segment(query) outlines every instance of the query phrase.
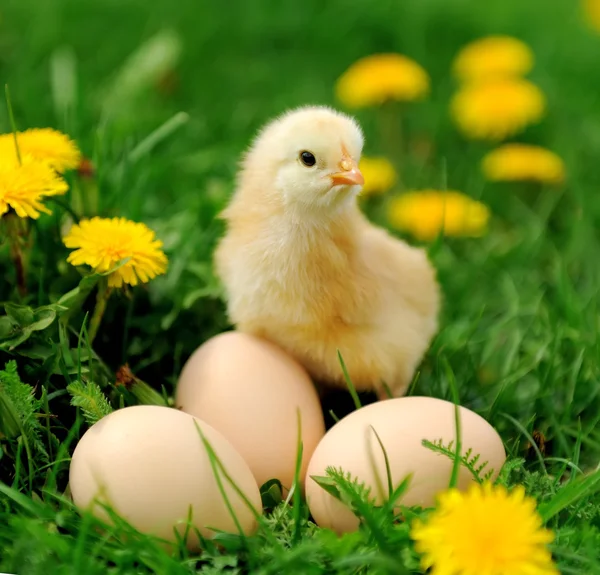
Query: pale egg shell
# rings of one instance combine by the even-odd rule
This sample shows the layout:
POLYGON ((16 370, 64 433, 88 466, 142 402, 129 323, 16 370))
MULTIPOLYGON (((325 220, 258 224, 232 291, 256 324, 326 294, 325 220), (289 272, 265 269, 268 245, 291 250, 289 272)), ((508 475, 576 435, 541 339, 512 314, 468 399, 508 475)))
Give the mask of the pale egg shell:
MULTIPOLYGON (((81 509, 89 509, 102 520, 110 522, 109 516, 101 506, 93 503, 95 498, 110 507, 139 531, 157 536, 169 542, 175 542, 174 526, 182 536, 185 532, 190 505, 192 510, 191 523, 207 538, 215 533, 208 527, 238 534, 235 522, 219 489, 209 457, 196 424, 233 480, 249 500, 258 513, 262 513, 261 499, 258 487, 250 470, 242 457, 224 437, 205 422, 172 408, 144 405, 120 409, 103 418, 87 430, 75 448, 70 466, 69 483, 74 503, 81 509)), ((244 533, 251 534, 257 529, 256 517, 220 473, 224 489, 244 533)), ((189 529, 187 547, 195 551, 198 547, 199 541, 193 529, 189 529)))
POLYGON ((262 339, 241 332, 229 331, 218 335, 207 341, 192 354, 181 372, 176 390, 175 403, 177 407, 202 419, 220 431, 234 446, 247 462, 259 486, 272 479, 279 479, 286 490, 292 486, 295 470, 298 444, 297 417, 298 409, 301 417, 303 455, 300 478, 303 482, 310 456, 325 433, 325 425, 318 394, 309 376, 302 366, 280 348, 262 339))
MULTIPOLYGON (((381 503, 387 494, 387 476, 383 452, 371 427, 376 431, 387 453, 394 488, 411 473, 409 488, 399 500, 401 505, 429 507, 435 504, 436 495, 448 487, 453 464, 449 457, 434 452, 422 445, 422 440, 436 441, 441 439, 445 445, 455 439, 455 407, 453 403, 430 397, 404 397, 381 401, 358 409, 335 424, 327 433, 314 452, 308 468, 306 486, 306 497, 312 515, 319 526, 330 528, 338 533, 355 531, 359 524, 357 517, 343 504, 318 485, 310 476, 325 476, 327 467, 339 468, 372 488, 371 494, 381 503), (373 469, 376 469, 385 492, 380 496, 377 479, 373 469)), ((460 406, 462 454, 471 448, 473 456, 480 453, 479 465, 488 461, 485 471, 494 471, 492 478, 496 478, 506 458, 503 442, 492 426, 476 413, 460 406)), ((465 489, 475 480, 469 471, 461 464, 458 481, 458 489, 465 489)))

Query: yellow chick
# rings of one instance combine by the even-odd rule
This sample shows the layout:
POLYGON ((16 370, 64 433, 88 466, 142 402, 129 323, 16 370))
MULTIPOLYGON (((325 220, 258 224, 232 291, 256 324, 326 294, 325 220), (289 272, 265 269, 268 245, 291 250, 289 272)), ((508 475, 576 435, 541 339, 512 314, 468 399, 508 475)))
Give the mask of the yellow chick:
POLYGON ((238 330, 270 340, 291 354, 307 369, 316 382, 332 388, 346 385, 338 355, 339 349, 356 390, 377 392, 380 398, 387 397, 385 386, 396 396, 404 395, 438 327, 439 290, 435 272, 423 250, 412 247, 370 223, 358 208, 357 197, 365 180, 358 168, 364 141, 360 126, 350 117, 326 107, 305 107, 288 112, 264 126, 243 158, 234 195, 221 215, 227 228, 214 253, 215 272, 224 285, 229 318, 238 330))

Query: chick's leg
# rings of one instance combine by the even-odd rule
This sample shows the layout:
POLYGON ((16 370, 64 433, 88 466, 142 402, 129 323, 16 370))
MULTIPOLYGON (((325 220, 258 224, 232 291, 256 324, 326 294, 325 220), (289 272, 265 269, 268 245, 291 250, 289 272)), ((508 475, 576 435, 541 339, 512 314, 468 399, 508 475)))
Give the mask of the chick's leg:
POLYGON ((332 387, 347 388, 347 383, 339 357, 340 354, 353 387, 360 392, 375 392, 380 399, 399 397, 405 394, 412 379, 418 358, 410 345, 403 346, 401 341, 389 339, 379 330, 374 330, 353 326, 329 331, 326 338, 319 340, 313 337, 311 346, 303 349, 299 345, 292 351, 310 372, 314 379, 332 387))
POLYGON ((396 398, 405 396, 413 380, 416 369, 412 365, 408 363, 399 367, 397 375, 393 381, 389 382, 382 382, 381 387, 376 390, 377 395, 379 400, 383 400, 392 398, 396 398))
POLYGON ((341 356, 351 382, 357 392, 375 392, 380 399, 389 398, 386 385, 394 398, 405 394, 411 382, 416 365, 423 351, 416 343, 419 339, 414 337, 405 322, 403 331, 396 330, 394 322, 383 325, 362 326, 331 322, 326 325, 291 326, 256 324, 245 323, 238 325, 238 329, 273 342, 294 357, 309 373, 318 388, 324 387, 320 393, 326 392, 328 388, 347 389, 347 383, 340 360, 341 356))

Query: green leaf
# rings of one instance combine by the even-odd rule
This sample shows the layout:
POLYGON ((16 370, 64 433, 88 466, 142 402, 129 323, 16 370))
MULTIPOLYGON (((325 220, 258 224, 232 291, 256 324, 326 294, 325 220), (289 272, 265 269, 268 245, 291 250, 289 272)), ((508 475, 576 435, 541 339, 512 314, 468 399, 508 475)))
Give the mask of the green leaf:
POLYGON ((89 425, 92 425, 113 411, 112 407, 97 384, 90 382, 84 383, 80 381, 75 381, 67 386, 67 390, 72 397, 71 402, 71 406, 79 407, 82 411, 84 418, 89 425))
POLYGON ((45 361, 57 352, 51 342, 44 341, 40 341, 40 337, 36 340, 19 350, 19 355, 25 357, 32 359, 37 359, 45 361))
POLYGON ((385 531, 391 519, 388 507, 377 504, 376 498, 371 495, 371 488, 357 478, 348 473, 344 473, 342 469, 329 466, 325 470, 328 476, 325 480, 318 476, 313 478, 322 488, 345 504, 360 520, 369 530, 373 538, 383 552, 396 556, 393 546, 387 538, 385 531))
MULTIPOLYGON (((393 490, 393 481, 391 473, 391 469, 388 455, 384 445, 379 435, 375 429, 371 424, 370 427, 373 432, 382 451, 384 458, 386 473, 388 492, 388 497, 391 497, 393 490)), ((379 479, 374 460, 372 463, 376 477, 379 479)))
POLYGON ((34 314, 35 320, 28 326, 31 331, 42 331, 48 327, 53 323, 56 318, 57 313, 55 308, 51 306, 47 306, 45 307, 36 309, 34 314))
POLYGON ((4 304, 5 311, 7 315, 17 326, 24 327, 31 325, 34 321, 34 313, 33 308, 8 302, 4 304))
POLYGON ((215 297, 218 295, 218 291, 214 287, 206 286, 201 288, 193 290, 185 295, 182 301, 182 305, 183 309, 189 309, 200 299, 208 297, 215 297))
POLYGON ((29 466, 31 484, 33 473, 33 461, 34 453, 44 460, 48 461, 48 455, 42 439, 43 428, 38 419, 38 412, 42 406, 42 402, 35 398, 33 387, 21 381, 17 371, 17 361, 11 360, 6 365, 4 370, 0 371, 0 430, 8 437, 20 437, 25 448, 29 466))
POLYGON ((283 490, 281 482, 276 479, 272 479, 263 484, 260 490, 263 508, 272 509, 276 507, 283 499, 283 490))
POLYGON ((15 327, 13 322, 9 316, 5 315, 0 317, 0 340, 6 339, 10 337, 13 332, 15 327))
POLYGON ((539 507, 538 510, 542 518, 546 522, 564 509, 585 496, 592 499, 594 495, 600 491, 600 469, 597 469, 595 472, 585 477, 574 480, 569 483, 559 491, 556 494, 550 501, 542 503, 539 507))
POLYGON ((413 475, 409 474, 408 476, 404 478, 401 482, 392 492, 387 503, 390 509, 394 509, 398 500, 408 489, 413 475))
POLYGON ((353 400, 356 410, 361 409, 362 405, 359 398, 346 366, 345 362, 339 349, 338 348, 337 353, 339 362, 341 366, 345 381, 348 388, 350 394, 353 400))
POLYGON ((134 395, 138 402, 144 405, 150 405, 167 406, 167 402, 164 397, 148 384, 140 379, 134 377, 132 383, 129 387, 129 391, 134 395))
POLYGON ((7 315, 0 318, 0 339, 5 340, 0 343, 0 349, 8 351, 12 351, 29 339, 34 332, 46 330, 55 320, 58 312, 65 308, 57 304, 53 304, 40 307, 34 310, 27 306, 23 306, 10 303, 6 303, 4 306, 7 315))
POLYGON ((56 302, 63 307, 67 313, 72 310, 76 310, 80 308, 95 287, 102 276, 99 274, 92 274, 83 277, 79 282, 78 286, 65 294, 56 302))
POLYGON ((343 500, 340 490, 337 485, 335 480, 331 477, 327 476, 310 476, 319 486, 332 496, 337 499, 341 501, 343 500))
POLYGON ((134 109, 133 104, 141 94, 168 70, 172 68, 179 60, 182 49, 182 43, 180 37, 174 30, 166 29, 159 31, 137 47, 122 63, 121 67, 114 76, 113 80, 107 90, 103 104, 103 114, 112 118, 120 118, 125 116, 134 109))
POLYGON ((28 339, 31 336, 32 332, 30 329, 19 330, 19 331, 13 338, 5 340, 4 342, 0 343, 0 350, 8 351, 12 351, 28 339))
MULTIPOLYGON (((459 463, 465 467, 471 474, 476 481, 481 484, 486 480, 490 479, 495 470, 487 468, 484 474, 484 470, 488 465, 489 461, 480 462, 480 454, 473 455, 473 450, 470 448, 465 451, 464 455, 460 456, 459 463)), ((431 441, 423 438, 422 445, 428 449, 445 456, 456 462, 457 451, 454 447, 454 440, 450 441, 448 445, 444 445, 442 439, 431 441)))
POLYGON ((188 114, 184 112, 178 112, 141 141, 129 154, 128 161, 131 163, 137 162, 143 157, 150 153, 150 151, 162 141, 169 137, 182 126, 186 124, 190 118, 188 114))
POLYGON ((51 371, 52 375, 66 375, 64 374, 73 375, 78 375, 80 374, 87 375, 90 371, 88 367, 81 365, 67 365, 63 364, 62 369, 58 364, 53 367, 51 371))
POLYGON ((31 498, 1 482, 0 483, 0 493, 13 501, 34 517, 40 518, 47 518, 52 509, 49 507, 36 502, 31 498))
POLYGON ((18 437, 21 433, 21 428, 19 414, 10 396, 0 387, 0 433, 5 437, 10 439, 18 437))

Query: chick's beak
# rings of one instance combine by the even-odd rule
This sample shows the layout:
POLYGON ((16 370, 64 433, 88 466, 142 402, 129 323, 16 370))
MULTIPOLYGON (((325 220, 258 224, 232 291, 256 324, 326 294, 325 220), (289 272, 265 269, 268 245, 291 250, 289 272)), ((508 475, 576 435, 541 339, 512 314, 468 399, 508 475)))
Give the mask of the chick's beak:
POLYGON ((364 185, 364 178, 358 167, 354 161, 350 159, 343 159, 338 166, 341 168, 339 172, 334 173, 330 176, 333 186, 342 185, 364 185))

